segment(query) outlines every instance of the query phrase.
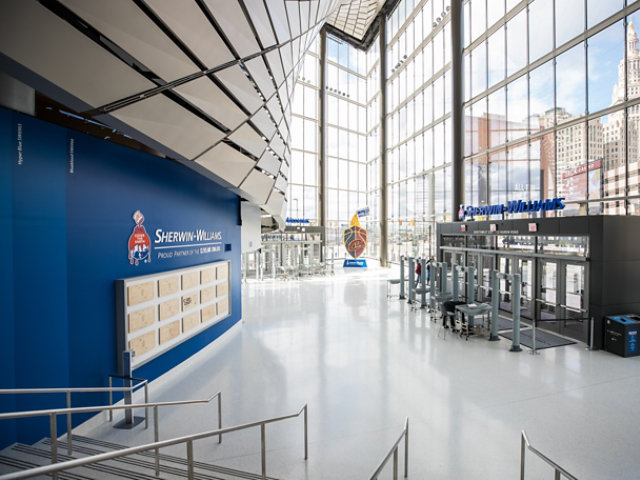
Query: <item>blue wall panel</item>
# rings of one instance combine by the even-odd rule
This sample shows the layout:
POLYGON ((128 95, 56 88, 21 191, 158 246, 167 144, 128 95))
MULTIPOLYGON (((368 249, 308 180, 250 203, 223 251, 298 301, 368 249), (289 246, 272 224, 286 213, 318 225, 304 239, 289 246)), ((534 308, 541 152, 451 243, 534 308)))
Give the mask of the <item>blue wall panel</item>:
MULTIPOLYGON (((15 331, 15 377, 2 377, 7 383, 25 387, 48 386, 106 386, 107 374, 117 373, 115 305, 114 280, 229 259, 232 264, 232 315, 141 367, 133 374, 152 380, 187 358, 220 336, 241 318, 239 197, 179 164, 16 114, 9 114, 13 119, 13 129, 19 121, 23 126, 25 167, 29 158, 28 170, 14 171, 11 182, 14 193, 12 205, 2 196, 2 213, 11 210, 14 231, 13 246, 7 245, 15 263, 13 283, 16 310, 8 317, 15 331), (159 259, 152 243, 151 262, 131 265, 127 256, 127 242, 135 224, 131 216, 137 209, 145 216, 144 225, 153 242, 155 229, 221 231, 223 243, 232 245, 229 251, 159 259), (28 297, 34 290, 45 296, 44 301, 28 303, 28 297), (35 270, 49 273, 32 278, 35 270)), ((24 426, 18 424, 18 440, 34 441, 47 433, 40 427, 24 426)), ((73 396, 74 405, 106 403, 107 395, 88 394, 73 396)), ((15 134, 0 128, 1 147, 15 134)), ((20 400, 15 407, 21 410, 33 401, 20 400)))
MULTIPOLYGON (((15 384, 14 355, 14 334, 13 269, 13 257, 11 253, 13 249, 13 204, 12 173, 13 165, 17 157, 17 138, 14 142, 13 133, 12 113, 5 110, 0 110, 0 250, 3 254, 0 271, 0 290, 3 300, 0 304, 0 366, 0 388, 11 386, 15 384)), ((0 425, 0 438, 16 438, 15 421, 2 421, 0 425)), ((0 411, 6 412, 15 410, 15 402, 13 397, 5 395, 0 395, 0 411)))

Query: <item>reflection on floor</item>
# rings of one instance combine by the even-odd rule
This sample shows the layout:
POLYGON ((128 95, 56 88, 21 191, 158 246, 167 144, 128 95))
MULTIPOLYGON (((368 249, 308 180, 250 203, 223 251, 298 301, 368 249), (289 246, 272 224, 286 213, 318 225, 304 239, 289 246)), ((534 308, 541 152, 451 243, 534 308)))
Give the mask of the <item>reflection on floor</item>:
MULTIPOLYGON (((249 283, 244 286, 243 321, 226 336, 151 386, 152 401, 204 398, 221 389, 223 396, 223 424, 227 426, 295 412, 307 402, 309 407, 309 460, 303 460, 302 423, 298 420, 267 426, 267 475, 287 479, 367 479, 399 434, 406 416, 410 419, 409 479, 511 479, 519 477, 520 433, 525 428, 532 444, 581 479, 637 479, 637 420, 632 406, 640 396, 640 357, 624 359, 603 351, 588 351, 583 343, 545 350, 533 357, 525 347, 521 353, 509 353, 510 341, 488 342, 486 338, 474 335, 467 342, 451 335, 438 335, 439 325, 423 310, 412 310, 406 302, 386 297, 386 278, 398 277, 396 270, 370 268, 365 271, 338 272, 334 277, 282 282, 249 283)), ((221 446, 214 442, 195 444, 195 458, 260 472, 258 429, 225 437, 221 446)), ((161 410, 161 439, 215 428, 217 420, 215 405, 161 410)), ((121 431, 104 425, 96 427, 85 426, 77 432, 127 444, 153 440, 152 430, 121 431)), ((553 478, 553 471, 529 454, 527 458, 527 478, 553 478)), ((184 454, 183 449, 166 452, 184 454)))

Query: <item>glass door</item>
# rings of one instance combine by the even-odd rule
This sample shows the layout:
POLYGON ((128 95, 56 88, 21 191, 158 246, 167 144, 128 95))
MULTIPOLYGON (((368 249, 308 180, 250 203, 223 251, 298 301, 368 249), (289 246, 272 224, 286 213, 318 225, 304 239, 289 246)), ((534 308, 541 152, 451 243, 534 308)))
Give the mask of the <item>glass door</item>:
POLYGON ((567 263, 563 265, 563 277, 561 310, 564 321, 560 322, 560 333, 569 337, 580 341, 587 342, 588 336, 588 322, 586 319, 588 316, 588 303, 585 292, 586 274, 585 264, 580 264, 567 263))
POLYGON ((539 273, 538 292, 536 300, 538 308, 537 317, 541 322, 537 325, 541 328, 558 331, 558 323, 554 320, 558 318, 559 308, 558 302, 559 298, 558 291, 558 261, 540 260, 539 261, 539 273))
POLYGON ((518 271, 521 277, 521 317, 532 319, 535 311, 534 300, 534 261, 531 259, 526 259, 521 257, 517 259, 518 271))

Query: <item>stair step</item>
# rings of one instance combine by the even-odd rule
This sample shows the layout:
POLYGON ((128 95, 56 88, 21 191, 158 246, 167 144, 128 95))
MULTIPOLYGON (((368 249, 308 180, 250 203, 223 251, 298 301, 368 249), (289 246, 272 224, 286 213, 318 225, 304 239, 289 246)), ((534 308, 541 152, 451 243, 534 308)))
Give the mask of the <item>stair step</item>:
MULTIPOLYGON (((262 476, 258 474, 215 465, 201 462, 195 461, 193 466, 196 468, 230 476, 234 478, 242 478, 252 480, 260 480, 262 476)), ((81 442, 87 444, 110 450, 117 450, 127 448, 127 446, 122 445, 105 441, 77 435, 72 435, 72 440, 75 452, 75 446, 77 442, 81 442)), ((171 462, 186 466, 187 462, 185 458, 160 453, 161 466, 163 462, 171 462)), ((152 451, 142 452, 136 455, 154 459, 156 454, 152 451)), ((267 476, 267 480, 279 480, 276 478, 267 476)))
MULTIPOLYGON (((28 447, 27 445, 15 444, 0 455, 0 474, 6 474, 50 464, 50 457, 33 456, 29 453, 25 453, 19 448, 14 450, 15 447, 28 447)), ((60 472, 58 476, 60 480, 94 480, 96 476, 87 476, 80 473, 78 468, 68 472, 60 472)), ((42 475, 32 478, 39 479, 51 479, 46 475, 42 475)))
MULTIPOLYGON (((155 460, 153 454, 149 456, 138 454, 135 454, 111 460, 111 462, 117 462, 128 465, 143 468, 146 470, 155 472, 155 460), (150 456, 153 460, 147 460, 150 456)), ((103 449, 100 449, 88 447, 81 444, 83 442, 73 442, 73 454, 82 454, 82 456, 90 456, 107 452, 103 449)), ((169 465, 164 465, 161 460, 160 467, 160 472, 164 474, 168 474, 177 478, 186 478, 186 469, 173 467, 169 465)), ((198 472, 194 472, 194 478, 201 480, 227 480, 226 477, 213 476, 198 472)), ((66 450, 67 445, 66 442, 59 442, 59 448, 63 448, 66 450)), ((50 440, 46 439, 44 443, 50 445, 50 440)))
MULTIPOLYGON (((171 476, 156 477, 153 471, 146 468, 138 468, 134 465, 119 466, 117 461, 110 460, 107 461, 75 468, 68 472, 61 472, 61 475, 73 475, 69 478, 80 480, 86 480, 106 478, 114 478, 134 480, 156 480, 159 478, 167 479, 180 478, 184 478, 184 474, 175 477, 171 476)), ((38 464, 33 466, 50 464, 50 451, 27 445, 15 445, 11 450, 17 455, 21 454, 30 457, 32 462, 38 464)), ((75 457, 68 456, 62 453, 59 448, 58 455, 58 460, 61 462, 77 458, 81 458, 85 456, 80 454, 75 457)))

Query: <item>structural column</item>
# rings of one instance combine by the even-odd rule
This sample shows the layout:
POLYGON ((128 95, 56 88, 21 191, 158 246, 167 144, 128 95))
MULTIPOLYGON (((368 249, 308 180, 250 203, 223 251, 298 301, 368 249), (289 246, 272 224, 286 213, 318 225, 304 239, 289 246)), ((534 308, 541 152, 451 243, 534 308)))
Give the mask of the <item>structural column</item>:
POLYGON ((386 16, 382 14, 378 16, 379 28, 380 74, 380 185, 381 189, 380 200, 380 264, 384 267, 388 266, 388 222, 387 199, 388 188, 387 175, 387 154, 386 129, 387 99, 386 80, 387 62, 386 39, 386 16))
POLYGON ((463 141, 464 130, 463 103, 462 34, 462 0, 451 0, 450 20, 452 55, 451 73, 452 123, 452 176, 451 195, 452 203, 449 207, 453 216, 452 220, 457 220, 457 213, 463 201, 464 195, 463 141))
MULTIPOLYGON (((322 28, 320 32, 320 80, 319 103, 319 140, 318 144, 319 148, 319 154, 318 158, 319 162, 319 223, 323 230, 322 239, 322 245, 326 247, 327 211, 328 196, 327 183, 327 134, 327 71, 327 36, 326 29, 322 28)), ((324 247, 321 250, 321 261, 325 261, 324 254, 324 247)))

